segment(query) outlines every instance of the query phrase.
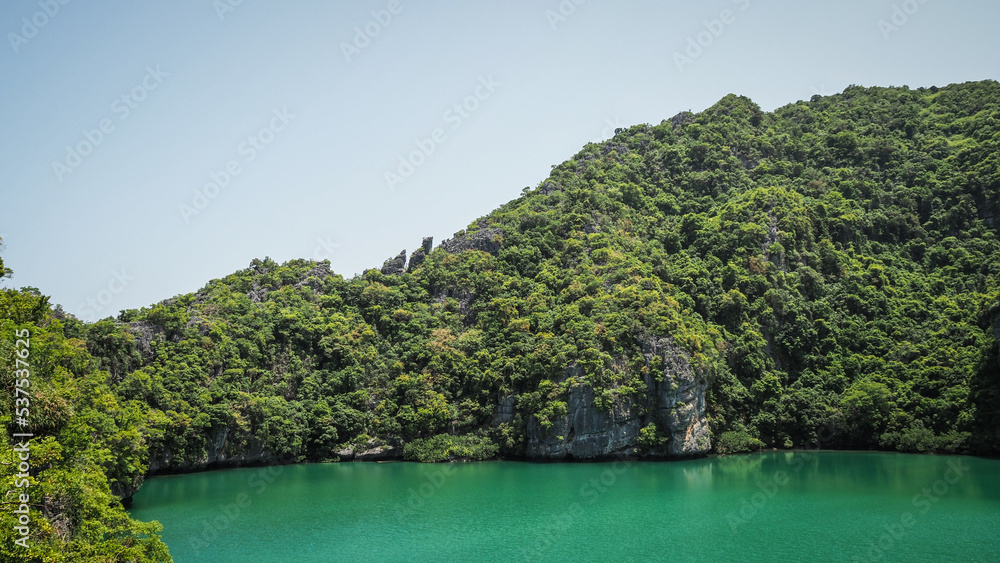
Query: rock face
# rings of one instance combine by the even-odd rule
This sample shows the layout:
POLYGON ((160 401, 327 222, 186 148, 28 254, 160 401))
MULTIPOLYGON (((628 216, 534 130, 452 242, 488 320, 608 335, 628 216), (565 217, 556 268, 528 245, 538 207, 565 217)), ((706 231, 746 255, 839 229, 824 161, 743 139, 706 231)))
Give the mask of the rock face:
POLYGON ((377 461, 398 460, 402 460, 402 448, 396 440, 391 443, 380 444, 371 439, 362 451, 357 451, 351 447, 336 451, 340 461, 377 461))
POLYGON ((674 129, 686 125, 695 121, 695 117, 693 113, 689 111, 685 111, 677 114, 670 119, 671 124, 674 129))
POLYGON ((402 458, 402 453, 400 449, 391 445, 384 445, 361 452, 355 452, 353 456, 353 461, 375 461, 398 460, 402 458))
POLYGON ((516 413, 515 405, 516 395, 505 395, 500 400, 491 425, 498 426, 505 423, 510 423, 515 419, 516 413))
POLYGON ((407 260, 405 248, 394 258, 386 260, 381 269, 381 273, 385 275, 398 275, 404 273, 407 260))
POLYGON ((314 268, 309 271, 303 276, 302 280, 295 284, 296 288, 305 286, 310 288, 314 291, 320 291, 322 288, 322 280, 333 275, 329 262, 324 261, 318 263, 314 268))
POLYGON ((283 462, 278 457, 266 449, 263 444, 249 437, 249 443, 244 448, 234 448, 228 439, 230 431, 228 427, 212 428, 208 435, 209 439, 207 450, 204 455, 194 461, 178 463, 174 463, 173 452, 167 449, 150 456, 148 474, 153 475, 160 473, 176 473, 198 471, 210 468, 217 468, 238 467, 248 465, 279 464, 283 462))
POLYGON ((544 195, 548 195, 557 191, 560 189, 555 183, 551 181, 547 181, 539 188, 539 192, 544 195))
POLYGON ((135 338, 135 345, 145 362, 149 361, 155 356, 151 345, 154 340, 165 340, 164 336, 165 330, 160 326, 148 321, 138 321, 129 323, 127 329, 135 338))
POLYGON ((545 430, 534 417, 530 417, 527 427, 528 444, 526 453, 529 458, 556 460, 571 459, 593 459, 616 455, 633 455, 638 453, 637 443, 641 422, 634 406, 616 401, 609 413, 601 410, 594 405, 594 395, 591 387, 581 381, 571 388, 566 399, 568 415, 555 421, 549 429, 545 430))
POLYGON ((649 390, 646 396, 638 399, 619 396, 607 411, 595 406, 593 389, 572 369, 567 370, 567 378, 574 381, 566 396, 567 414, 545 429, 533 416, 529 419, 526 430, 528 442, 526 452, 528 458, 551 460, 574 459, 596 459, 622 455, 636 455, 642 453, 655 457, 682 457, 706 454, 710 449, 709 428, 705 413, 705 396, 707 381, 694 373, 685 352, 666 339, 646 339, 641 343, 648 364, 655 357, 660 357, 664 367, 661 373, 647 376, 646 383, 649 390), (646 452, 641 451, 638 441, 640 429, 653 422, 662 433, 669 436, 666 446, 646 452))
POLYGON ((502 229, 498 228, 490 228, 484 226, 471 233, 456 234, 456 236, 441 243, 441 248, 450 253, 458 253, 465 250, 479 250, 492 254, 496 254, 501 247, 502 241, 502 229))
POLYGON ((417 267, 422 264, 426 256, 431 252, 433 245, 433 237, 423 237, 421 247, 416 250, 410 258, 407 271, 412 271, 417 267))

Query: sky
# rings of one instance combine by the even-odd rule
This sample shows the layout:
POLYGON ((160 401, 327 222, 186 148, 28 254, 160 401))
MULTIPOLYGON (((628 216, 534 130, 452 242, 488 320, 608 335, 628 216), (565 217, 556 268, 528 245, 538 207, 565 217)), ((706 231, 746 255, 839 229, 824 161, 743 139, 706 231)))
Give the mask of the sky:
POLYGON ((435 245, 546 178, 552 167, 572 157, 587 143, 609 138, 617 127, 659 122, 685 110, 701 111, 731 92, 750 97, 766 111, 853 85, 919 87, 1000 78, 1000 2, 924 0, 715 0, 707 1, 509 0, 504 2, 185 0, 158 1, 5 0, 0 6, 0 124, 0 258, 15 272, 3 287, 35 287, 81 319, 92 321, 200 289, 209 281, 247 267, 254 258, 329 260, 335 272, 351 278, 433 235, 435 245))

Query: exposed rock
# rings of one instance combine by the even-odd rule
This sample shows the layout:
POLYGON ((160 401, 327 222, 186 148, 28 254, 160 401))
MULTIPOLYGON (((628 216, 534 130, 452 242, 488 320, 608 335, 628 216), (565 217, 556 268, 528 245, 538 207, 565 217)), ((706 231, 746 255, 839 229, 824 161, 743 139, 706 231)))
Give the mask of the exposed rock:
POLYGON ((445 303, 448 298, 452 298, 458 301, 458 312, 463 318, 465 323, 470 326, 474 324, 477 317, 476 312, 472 310, 472 305, 476 298, 476 294, 469 290, 457 288, 448 288, 444 289, 434 289, 433 296, 438 303, 445 303))
POLYGON ((296 288, 305 286, 310 288, 314 291, 318 291, 322 289, 322 280, 333 275, 330 265, 328 261, 323 261, 316 264, 316 266, 304 274, 301 281, 295 284, 296 288))
POLYGON ((250 299, 251 303, 259 303, 264 301, 266 296, 268 293, 268 289, 261 287, 258 280, 254 278, 251 289, 247 294, 248 298, 250 299))
POLYGON ((186 329, 196 328, 200 336, 205 336, 211 331, 211 325, 206 321, 195 315, 195 316, 190 317, 185 326, 186 329))
POLYGON ((646 339, 641 342, 648 365, 656 356, 662 359, 663 367, 661 374, 646 376, 648 395, 640 400, 618 395, 608 411, 602 410, 595 405, 593 388, 579 376, 574 376, 573 367, 567 370, 568 379, 574 380, 566 396, 567 414, 545 429, 534 416, 529 419, 526 429, 528 442, 526 451, 527 457, 543 459, 590 459, 639 454, 638 440, 641 428, 652 422, 669 437, 666 447, 648 452, 653 457, 680 457, 706 454, 710 449, 709 428, 705 412, 705 395, 708 384, 705 379, 697 376, 690 366, 688 354, 667 339, 646 339))
POLYGON ((353 461, 381 461, 402 459, 402 453, 401 449, 392 445, 382 445, 360 452, 354 453, 353 461))
POLYGON ((471 233, 457 233, 454 237, 443 242, 440 247, 450 253, 457 253, 467 250, 479 250, 492 254, 496 254, 500 249, 502 245, 502 229, 498 228, 489 228, 483 227, 471 233))
POLYGON ((415 251, 410 258, 407 271, 412 271, 417 267, 422 264, 427 255, 429 255, 433 246, 433 237, 424 237, 420 248, 415 251))
POLYGON ((381 273, 385 275, 398 275, 404 273, 407 259, 405 248, 394 258, 386 260, 381 269, 381 273))
POLYGON ((685 111, 677 114, 670 119, 670 121, 674 129, 685 125, 694 122, 695 118, 694 114, 689 111, 685 111))
POLYGON ((664 368, 660 376, 647 375, 646 380, 647 386, 653 390, 654 405, 659 427, 669 432, 668 454, 675 456, 687 456, 707 453, 711 449, 706 410, 706 396, 708 380, 694 373, 689 362, 689 355, 668 339, 647 339, 642 342, 644 356, 649 363, 654 357, 662 358, 664 368))
POLYGON ((246 446, 238 447, 229 440, 230 434, 229 426, 211 429, 208 434, 208 450, 200 457, 192 461, 175 461, 173 451, 168 447, 150 456, 148 474, 189 472, 203 470, 209 468, 225 468, 249 465, 276 464, 283 462, 260 442, 247 434, 246 446))
POLYGON ((602 156, 606 156, 612 152, 615 152, 619 155, 625 155, 630 152, 628 148, 625 144, 621 143, 617 143, 607 142, 602 148, 602 156))
POLYGON ((554 459, 594 459, 618 454, 632 455, 638 452, 636 442, 641 426, 633 404, 629 402, 616 401, 609 413, 595 407, 593 390, 587 383, 580 381, 570 389, 566 398, 567 415, 555 421, 546 431, 533 416, 529 419, 526 430, 528 441, 526 455, 531 458, 554 459))
POLYGON ((539 188, 539 192, 544 195, 548 195, 560 189, 555 183, 551 181, 547 181, 539 188))
POLYGON ((499 402, 493 418, 492 425, 494 426, 498 426, 502 424, 512 422, 515 418, 516 413, 515 404, 516 395, 510 394, 502 397, 499 402))
POLYGON ((149 361, 154 357, 154 353, 152 349, 151 343, 155 340, 162 342, 165 340, 165 328, 150 321, 135 321, 127 324, 126 330, 135 337, 135 345, 142 357, 144 361, 149 361))

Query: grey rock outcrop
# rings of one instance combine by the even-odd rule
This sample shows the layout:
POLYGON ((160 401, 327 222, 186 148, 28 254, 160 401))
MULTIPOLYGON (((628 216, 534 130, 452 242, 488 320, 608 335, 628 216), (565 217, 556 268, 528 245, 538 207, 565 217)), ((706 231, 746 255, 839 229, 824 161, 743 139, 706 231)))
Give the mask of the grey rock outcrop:
POLYGON ((407 260, 406 252, 404 248, 395 258, 393 258, 386 260, 381 269, 381 273, 385 275, 398 275, 404 273, 407 260))
POLYGON ((607 142, 602 148, 601 152, 602 156, 606 156, 613 152, 623 156, 630 152, 626 144, 621 143, 617 143, 607 142))
POLYGON ((526 430, 528 440, 527 457, 556 460, 563 459, 593 459, 617 455, 633 455, 638 453, 637 443, 641 422, 634 404, 616 401, 610 411, 602 411, 595 406, 593 389, 579 379, 566 396, 567 415, 557 420, 546 430, 535 417, 530 417, 526 430))
POLYGON ((402 458, 402 454, 401 449, 391 445, 383 445, 366 450, 362 452, 354 452, 353 461, 376 461, 397 460, 402 458))
POLYGON ((294 285, 297 288, 305 286, 310 288, 315 291, 320 291, 322 288, 322 280, 333 275, 330 265, 328 261, 323 261, 316 264, 316 266, 304 274, 299 282, 294 285))
POLYGON ((269 290, 260 286, 259 280, 254 279, 250 291, 246 294, 252 303, 260 303, 264 301, 269 290))
POLYGON ((688 354, 667 339, 644 339, 641 347, 649 365, 655 356, 661 358, 663 369, 659 374, 649 374, 645 381, 649 391, 645 397, 637 398, 619 395, 614 400, 609 410, 602 410, 595 405, 594 391, 573 368, 567 369, 567 378, 572 384, 566 395, 567 415, 556 420, 546 430, 534 416, 529 419, 526 429, 527 439, 526 455, 530 458, 554 460, 559 459, 595 459, 640 453, 639 443, 640 429, 653 422, 669 439, 665 447, 646 452, 654 457, 683 457, 707 454, 711 447, 705 400, 708 382, 693 372, 688 354))
POLYGON ((407 271, 412 271, 423 263, 427 255, 429 255, 433 246, 433 237, 424 237, 420 248, 415 251, 410 258, 407 271))
POLYGON ((165 330, 160 326, 150 321, 143 321, 130 322, 125 329, 135 337, 135 345, 142 357, 144 361, 150 361, 155 355, 152 346, 152 342, 157 341, 161 342, 165 340, 165 330))
POLYGON ((681 127, 690 123, 694 122, 695 118, 694 114, 689 111, 685 111, 677 114, 670 119, 671 124, 674 129, 681 127))
POLYGON ((513 421, 516 415, 515 402, 517 396, 510 394, 502 397, 499 402, 493 418, 492 425, 494 426, 498 426, 505 423, 509 423, 513 421))
POLYGON ((441 246, 446 252, 453 253, 458 253, 465 250, 479 250, 492 254, 496 254, 500 249, 502 245, 502 229, 496 228, 482 227, 471 233, 461 233, 450 239, 443 241, 441 246))
POLYGON ((392 443, 384 443, 373 440, 369 440, 362 451, 357 450, 349 447, 336 452, 341 461, 377 461, 398 460, 402 459, 402 448, 398 441, 392 441, 392 443))
POLYGON ((669 433, 668 454, 674 456, 687 456, 707 453, 711 448, 706 410, 707 379, 694 373, 689 361, 689 355, 668 339, 645 339, 641 345, 648 364, 655 357, 661 357, 664 366, 661 374, 646 376, 647 386, 653 391, 652 396, 658 425, 669 433))
POLYGON ((204 470, 210 467, 221 468, 283 463, 280 459, 266 448, 262 443, 248 434, 244 445, 238 446, 230 440, 230 427, 211 428, 208 434, 207 452, 193 460, 180 461, 174 460, 174 452, 168 448, 159 451, 150 456, 148 474, 187 472, 204 470))

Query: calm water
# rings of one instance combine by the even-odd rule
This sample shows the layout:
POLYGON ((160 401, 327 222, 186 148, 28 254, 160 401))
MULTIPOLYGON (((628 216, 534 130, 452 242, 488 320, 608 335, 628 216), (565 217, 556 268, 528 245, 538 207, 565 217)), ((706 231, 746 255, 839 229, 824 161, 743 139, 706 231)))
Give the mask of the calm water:
POLYGON ((149 479, 137 495, 131 513, 141 520, 159 520, 164 526, 163 537, 176 561, 246 562, 370 560, 543 561, 622 561, 669 560, 696 561, 952 561, 1000 561, 1000 461, 963 457, 827 452, 783 452, 676 462, 542 464, 492 462, 466 464, 356 463, 304 465, 224 471, 149 479))

